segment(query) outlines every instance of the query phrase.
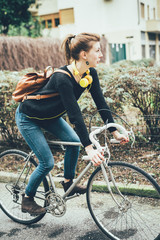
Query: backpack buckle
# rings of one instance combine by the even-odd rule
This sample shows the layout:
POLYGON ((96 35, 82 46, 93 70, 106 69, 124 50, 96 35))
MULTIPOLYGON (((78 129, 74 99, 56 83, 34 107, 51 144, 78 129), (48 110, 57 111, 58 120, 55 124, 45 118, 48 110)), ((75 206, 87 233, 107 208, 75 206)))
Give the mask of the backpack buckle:
POLYGON ((22 101, 27 100, 27 95, 24 96, 22 101))
POLYGON ((40 100, 41 99, 41 95, 39 94, 37 95, 36 96, 36 100, 40 100))

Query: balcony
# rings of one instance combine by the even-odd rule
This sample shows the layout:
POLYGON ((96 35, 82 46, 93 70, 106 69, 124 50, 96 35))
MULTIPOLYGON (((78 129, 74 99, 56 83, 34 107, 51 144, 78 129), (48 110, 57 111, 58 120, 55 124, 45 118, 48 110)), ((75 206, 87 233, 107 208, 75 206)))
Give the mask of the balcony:
POLYGON ((32 15, 32 16, 36 16, 38 12, 38 9, 34 8, 36 7, 31 7, 27 10, 29 10, 32 15))
POLYGON ((146 31, 149 32, 160 33, 160 20, 147 20, 146 23, 146 31))
POLYGON ((42 1, 40 0, 35 0, 35 3, 31 4, 28 10, 31 12, 32 16, 36 16, 38 14, 38 10, 41 5, 42 5, 42 1))

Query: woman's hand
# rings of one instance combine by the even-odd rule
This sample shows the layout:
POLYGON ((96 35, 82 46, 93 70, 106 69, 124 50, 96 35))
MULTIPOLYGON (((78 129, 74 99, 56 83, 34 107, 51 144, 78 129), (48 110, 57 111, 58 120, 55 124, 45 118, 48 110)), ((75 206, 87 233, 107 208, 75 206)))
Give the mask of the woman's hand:
POLYGON ((129 142, 129 137, 125 136, 126 135, 120 134, 117 130, 111 133, 113 134, 113 135, 116 140, 120 141, 121 145, 122 144, 129 142))
POLYGON ((85 148, 87 154, 89 158, 92 162, 94 166, 99 166, 102 162, 103 161, 105 160, 103 155, 103 151, 101 154, 98 150, 93 149, 92 145, 90 145, 85 148))

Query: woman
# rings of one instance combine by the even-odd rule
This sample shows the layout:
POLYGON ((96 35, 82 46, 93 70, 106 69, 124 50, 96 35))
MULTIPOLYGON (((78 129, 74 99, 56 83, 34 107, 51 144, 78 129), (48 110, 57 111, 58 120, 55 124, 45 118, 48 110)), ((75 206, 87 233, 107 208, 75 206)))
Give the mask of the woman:
MULTIPOLYGON (((28 99, 21 103, 17 109, 16 114, 16 122, 19 129, 25 140, 32 150, 33 150, 39 161, 39 165, 32 174, 27 185, 22 202, 22 211, 32 214, 40 214, 46 212, 45 208, 41 207, 33 200, 37 189, 43 179, 54 166, 54 161, 53 156, 41 129, 45 129, 63 141, 81 142, 85 148, 87 154, 95 166, 98 166, 104 160, 103 153, 100 153, 92 147, 86 127, 79 107, 77 101, 87 86, 95 103, 98 109, 109 109, 102 94, 96 70, 94 69, 100 61, 102 55, 100 47, 100 38, 98 34, 82 33, 76 36, 72 35, 67 36, 63 43, 68 64, 60 68, 66 71, 70 74, 70 78, 67 74, 60 72, 55 72, 50 78, 47 84, 37 92, 34 95, 58 92, 56 97, 38 100, 34 100, 28 99), (70 122, 75 126, 75 132, 71 127, 62 117, 65 112, 68 114, 70 122)), ((65 192, 71 186, 74 176, 79 153, 79 147, 75 146, 67 146, 64 162, 64 180, 62 184, 65 192)), ((110 131, 116 139, 126 143, 129 139, 118 132, 115 128, 111 128, 110 131)), ((101 116, 104 122, 112 122, 114 121, 110 112, 108 111, 101 111, 101 116)), ((86 188, 77 185, 72 191, 70 195, 77 193, 82 194, 86 192, 86 188)))

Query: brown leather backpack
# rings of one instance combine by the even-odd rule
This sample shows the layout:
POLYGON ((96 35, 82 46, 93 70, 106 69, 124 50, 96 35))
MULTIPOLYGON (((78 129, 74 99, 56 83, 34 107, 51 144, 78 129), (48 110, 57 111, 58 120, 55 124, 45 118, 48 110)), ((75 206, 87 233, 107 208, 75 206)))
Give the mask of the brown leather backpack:
POLYGON ((54 72, 61 72, 66 74, 71 77, 69 73, 67 71, 60 69, 53 71, 53 67, 49 66, 44 70, 44 73, 28 73, 22 77, 22 78, 18 83, 15 90, 12 95, 12 98, 17 102, 22 102, 25 100, 30 99, 34 99, 39 100, 41 99, 53 97, 59 95, 58 93, 53 93, 45 95, 30 95, 38 90, 46 84, 51 76, 54 72), (49 69, 52 69, 52 71, 47 77, 47 73, 49 69))

